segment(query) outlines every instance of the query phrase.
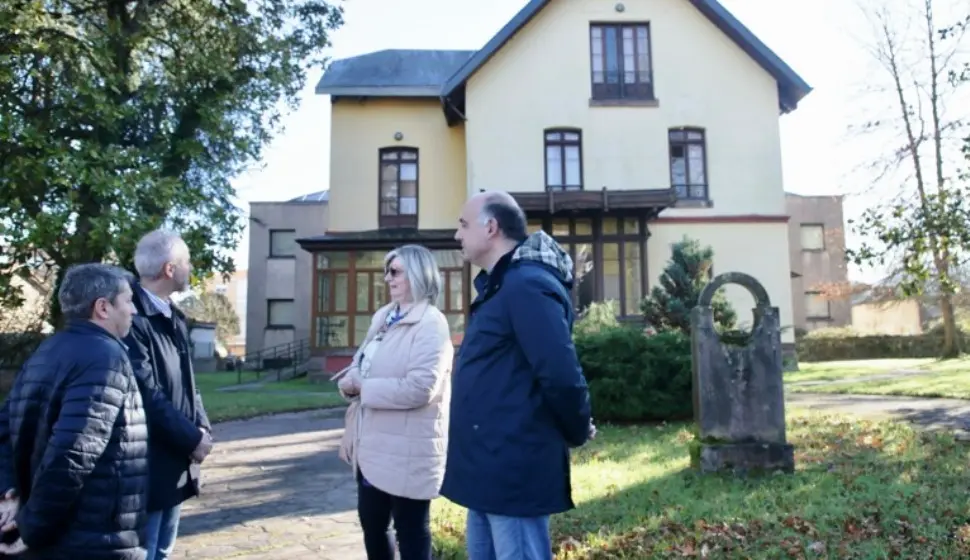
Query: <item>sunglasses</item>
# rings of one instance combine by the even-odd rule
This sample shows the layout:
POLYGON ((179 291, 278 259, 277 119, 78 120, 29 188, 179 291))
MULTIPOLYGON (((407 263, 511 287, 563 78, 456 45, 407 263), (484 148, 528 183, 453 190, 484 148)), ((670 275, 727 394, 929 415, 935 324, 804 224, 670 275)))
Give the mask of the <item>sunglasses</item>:
POLYGON ((402 274, 403 271, 401 269, 393 267, 385 267, 385 275, 390 277, 395 278, 402 274))

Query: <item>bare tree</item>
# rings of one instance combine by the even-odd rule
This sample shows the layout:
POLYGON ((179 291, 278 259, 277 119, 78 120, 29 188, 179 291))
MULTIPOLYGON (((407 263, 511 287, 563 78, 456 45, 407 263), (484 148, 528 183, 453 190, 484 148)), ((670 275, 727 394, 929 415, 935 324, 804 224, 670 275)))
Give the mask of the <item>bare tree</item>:
POLYGON ((918 15, 911 21, 906 20, 905 11, 880 1, 877 7, 863 10, 874 29, 874 40, 870 51, 890 82, 895 116, 867 123, 866 128, 893 126, 897 146, 888 154, 883 154, 884 172, 876 180, 886 180, 890 170, 902 171, 904 176, 899 192, 886 206, 867 209, 859 219, 849 221, 856 233, 866 239, 860 248, 847 251, 848 257, 858 264, 892 264, 904 295, 918 295, 932 287, 942 315, 944 330, 943 358, 960 354, 960 342, 955 321, 954 298, 960 287, 952 275, 970 246, 970 207, 965 200, 968 193, 958 177, 958 169, 950 163, 958 159, 966 122, 961 117, 946 119, 947 105, 967 81, 966 66, 960 59, 970 16, 947 27, 939 28, 934 14, 935 0, 912 0, 918 3, 918 15))

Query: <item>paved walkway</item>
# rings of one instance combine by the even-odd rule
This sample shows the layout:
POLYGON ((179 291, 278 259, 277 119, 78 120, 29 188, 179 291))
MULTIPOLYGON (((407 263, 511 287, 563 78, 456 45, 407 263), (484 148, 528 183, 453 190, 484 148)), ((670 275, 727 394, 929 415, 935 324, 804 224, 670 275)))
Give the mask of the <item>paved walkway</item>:
POLYGON ((919 398, 873 395, 828 394, 796 393, 788 392, 785 397, 787 406, 807 408, 874 418, 890 418, 910 421, 930 429, 946 429, 963 432, 970 429, 970 401, 953 399, 919 398))
POLYGON ((203 466, 203 497, 185 503, 174 558, 252 560, 352 560, 365 559, 356 514, 356 489, 349 469, 336 455, 342 431, 343 410, 288 414, 214 425, 215 449, 203 466))

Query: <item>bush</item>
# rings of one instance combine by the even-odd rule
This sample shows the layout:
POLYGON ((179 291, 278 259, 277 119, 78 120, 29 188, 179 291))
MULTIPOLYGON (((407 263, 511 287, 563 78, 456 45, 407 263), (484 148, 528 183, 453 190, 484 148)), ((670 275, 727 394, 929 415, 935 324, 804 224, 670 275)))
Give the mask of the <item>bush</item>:
POLYGON ((612 300, 608 301, 591 303, 582 314, 581 319, 574 324, 574 333, 579 334, 586 334, 598 332, 605 328, 615 328, 620 326, 617 316, 619 315, 618 306, 617 302, 612 300))
MULTIPOLYGON (((943 333, 941 328, 934 328, 921 335, 864 335, 847 327, 815 330, 797 340, 798 360, 805 362, 816 362, 850 360, 914 358, 934 358, 939 356, 943 348, 943 333)), ((960 332, 961 345, 965 347, 967 343, 966 333, 960 332)))
POLYGON ((0 369, 4 370, 11 369, 18 369, 30 356, 48 335, 37 332, 17 332, 15 333, 0 333, 0 369))
MULTIPOLYGON (((641 303, 641 309, 647 324, 659 330, 677 329, 689 335, 691 322, 690 316, 703 290, 712 279, 713 251, 710 247, 701 246, 698 241, 686 237, 673 245, 671 257, 659 279, 659 283, 641 303)), ((723 292, 719 290, 710 301, 716 327, 721 331, 733 329, 737 321, 737 315, 727 300, 723 292)))
POLYGON ((692 379, 690 339, 680 331, 667 331, 647 337, 638 327, 618 326, 602 327, 599 331, 577 333, 575 337, 577 352, 589 384, 594 416, 597 420, 616 421, 672 420, 690 417, 692 413, 692 379))

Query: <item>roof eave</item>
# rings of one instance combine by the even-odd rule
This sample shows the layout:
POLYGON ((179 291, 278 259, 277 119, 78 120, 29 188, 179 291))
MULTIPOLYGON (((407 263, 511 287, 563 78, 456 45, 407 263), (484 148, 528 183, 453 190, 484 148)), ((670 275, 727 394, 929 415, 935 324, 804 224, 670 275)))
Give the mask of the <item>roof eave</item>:
POLYGON ((441 90, 441 96, 448 97, 455 89, 464 84, 466 80, 486 62, 547 4, 550 0, 530 0, 510 21, 480 49, 465 62, 445 83, 441 90))
POLYGON ((439 97, 440 91, 437 86, 328 86, 321 83, 315 89, 315 94, 324 95, 354 97, 431 97, 435 98, 439 97))
POLYGON ((716 0, 690 0, 692 4, 764 69, 771 74, 778 84, 780 112, 784 114, 796 110, 799 101, 812 91, 812 87, 772 50, 716 0))
MULTIPOLYGON (((716 0, 690 0, 693 5, 704 14, 723 32, 736 42, 750 56, 775 78, 779 89, 779 108, 782 115, 797 109, 798 102, 812 91, 811 86, 716 0)), ((546 5, 550 0, 530 0, 492 39, 464 63, 446 82, 440 91, 441 97, 448 97, 461 86, 546 5)))

